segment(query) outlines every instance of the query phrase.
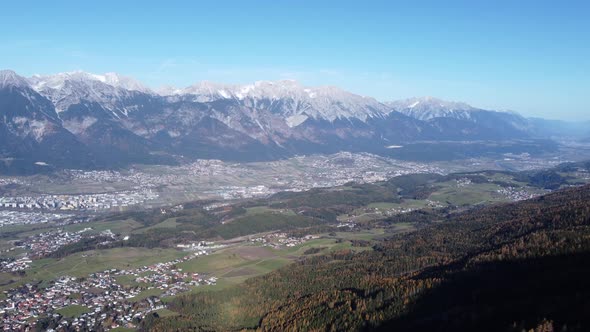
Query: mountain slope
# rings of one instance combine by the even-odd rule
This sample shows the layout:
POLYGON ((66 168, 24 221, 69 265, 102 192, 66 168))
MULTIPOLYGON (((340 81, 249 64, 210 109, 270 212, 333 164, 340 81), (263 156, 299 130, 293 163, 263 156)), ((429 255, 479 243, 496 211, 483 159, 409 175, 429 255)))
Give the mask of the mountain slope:
POLYGON ((481 111, 467 104, 458 102, 450 102, 431 97, 424 97, 422 98, 411 98, 403 100, 394 101, 385 103, 393 109, 405 115, 424 121, 431 120, 435 118, 452 118, 466 120, 470 119, 474 112, 481 111))
POLYGON ((104 75, 98 75, 78 71, 47 76, 34 76, 29 79, 31 87, 53 102, 58 113, 65 111, 72 105, 82 102, 95 102, 100 104, 104 108, 112 112, 112 116, 117 118, 126 117, 130 113, 136 111, 136 99, 153 94, 150 90, 131 78, 127 78, 113 73, 108 73, 104 75))
MULTIPOLYGON (((359 331, 363 330, 444 331, 517 331, 534 329, 586 331, 590 325, 586 310, 590 304, 590 208, 590 186, 569 189, 519 203, 497 205, 449 215, 442 212, 430 216, 438 220, 412 233, 394 235, 375 244, 372 249, 354 252, 346 249, 319 256, 311 257, 264 276, 253 278, 240 285, 215 292, 181 295, 168 305, 179 315, 145 321, 152 331, 257 329, 262 330, 338 330, 359 331)), ((394 216, 389 222, 397 222, 394 216)))
POLYGON ((528 120, 534 129, 535 133, 539 136, 549 137, 553 137, 561 139, 565 138, 570 139, 582 139, 590 137, 590 121, 584 121, 578 122, 570 121, 550 120, 538 118, 529 118, 528 120))
POLYGON ((414 98, 386 103, 396 111, 413 118, 427 122, 437 129, 440 136, 453 140, 459 140, 463 137, 469 137, 473 139, 484 139, 521 138, 530 137, 532 127, 528 120, 515 113, 494 111, 479 109, 464 103, 445 101, 430 97, 414 98))
POLYGON ((3 142, 0 148, 0 155, 2 159, 0 166, 0 171, 7 173, 27 173, 53 169, 55 167, 94 167, 94 157, 85 149, 83 144, 71 133, 63 128, 52 104, 46 99, 30 88, 27 81, 11 71, 0 71, 0 136, 3 142))

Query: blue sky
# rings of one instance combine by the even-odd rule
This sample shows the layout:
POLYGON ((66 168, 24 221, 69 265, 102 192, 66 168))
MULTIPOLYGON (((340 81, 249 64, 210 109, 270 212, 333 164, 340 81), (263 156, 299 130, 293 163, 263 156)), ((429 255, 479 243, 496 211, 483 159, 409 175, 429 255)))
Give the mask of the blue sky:
POLYGON ((79 70, 100 73, 112 71, 135 77, 152 87, 164 85, 186 86, 198 81, 207 80, 229 83, 246 83, 258 80, 295 79, 306 85, 335 85, 359 94, 373 96, 382 101, 417 96, 431 96, 467 102, 479 107, 515 110, 525 115, 576 120, 590 117, 590 1, 353 1, 227 1, 159 1, 73 1, 3 2, 0 14, 0 67, 12 69, 25 76, 79 70))

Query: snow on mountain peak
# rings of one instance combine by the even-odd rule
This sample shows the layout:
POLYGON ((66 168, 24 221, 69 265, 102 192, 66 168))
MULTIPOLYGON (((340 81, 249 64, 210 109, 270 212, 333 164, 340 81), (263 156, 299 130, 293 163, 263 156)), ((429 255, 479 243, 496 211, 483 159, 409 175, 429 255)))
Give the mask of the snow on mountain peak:
POLYGON ((123 88, 127 90, 137 91, 147 93, 151 93, 151 90, 138 81, 130 77, 117 74, 117 73, 110 72, 105 74, 101 77, 105 79, 103 82, 110 85, 115 87, 119 87, 123 88))
MULTIPOLYGON (((287 118, 300 120, 309 117, 333 121, 340 118, 356 118, 364 121, 369 117, 389 113, 389 108, 372 98, 356 95, 333 86, 313 87, 306 87, 294 80, 280 80, 278 81, 257 81, 251 84, 239 85, 227 85, 214 83, 206 81, 195 84, 180 91, 178 95, 191 95, 194 101, 205 102, 221 99, 235 99, 249 107, 256 107, 262 105, 266 105, 287 118), (272 108, 275 103, 281 106, 272 108)), ((295 126, 303 122, 297 121, 289 121, 289 126, 295 126)), ((170 91, 164 91, 166 95, 171 95, 170 91)))
POLYGON ((192 95, 196 96, 195 101, 201 102, 205 102, 212 101, 218 99, 228 99, 233 97, 234 93, 235 87, 228 85, 221 84, 208 81, 202 81, 184 89, 176 90, 174 94, 188 95, 192 95))
POLYGON ((122 114, 127 114, 126 106, 121 106, 121 100, 131 98, 140 92, 144 93, 153 94, 150 90, 135 80, 131 78, 113 73, 107 73, 103 75, 94 74, 81 71, 74 71, 45 76, 36 75, 28 79, 32 87, 38 92, 51 100, 58 112, 62 112, 68 109, 72 105, 77 104, 83 101, 96 102, 106 109, 112 111, 115 116, 122 114))
POLYGON ((34 88, 39 91, 49 88, 58 90, 63 88, 67 82, 76 82, 79 84, 92 85, 99 82, 115 88, 121 88, 127 90, 144 92, 145 93, 151 93, 150 89, 146 87, 138 81, 129 77, 110 72, 102 75, 98 74, 89 73, 81 71, 72 71, 45 76, 35 75, 29 79, 33 84, 34 88))
POLYGON ((421 120, 429 120, 434 118, 447 117, 466 119, 471 117, 471 112, 480 111, 480 110, 462 102, 457 102, 447 101, 432 97, 421 97, 417 98, 412 98, 385 103, 394 109, 394 110, 411 117, 421 120))
POLYGON ((29 85, 26 79, 20 76, 13 71, 11 70, 0 70, 0 88, 3 88, 11 86, 20 87, 28 87, 29 85))
POLYGON ((401 100, 392 102, 387 104, 401 108, 414 108, 418 107, 425 108, 440 108, 458 110, 474 110, 475 108, 465 103, 460 102, 448 101, 433 97, 428 96, 424 97, 418 97, 401 100))

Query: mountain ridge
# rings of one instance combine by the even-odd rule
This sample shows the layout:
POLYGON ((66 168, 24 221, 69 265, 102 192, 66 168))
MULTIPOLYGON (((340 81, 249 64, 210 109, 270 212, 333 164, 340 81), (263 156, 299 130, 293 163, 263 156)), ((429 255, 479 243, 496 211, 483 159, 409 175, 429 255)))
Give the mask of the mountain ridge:
MULTIPOLYGON (((35 75, 27 79, 37 91, 43 92, 47 87, 57 89, 56 82, 60 83, 59 87, 63 86, 64 82, 74 80, 80 82, 96 81, 115 88, 122 88, 129 91, 136 91, 164 97, 187 96, 194 96, 193 102, 210 102, 215 100, 235 98, 241 100, 250 98, 256 100, 263 99, 278 100, 287 98, 296 99, 304 98, 308 101, 314 99, 341 99, 351 98, 369 102, 382 111, 381 115, 386 115, 392 111, 406 108, 413 109, 421 109, 417 105, 428 101, 432 107, 432 102, 438 103, 440 107, 447 108, 453 105, 455 110, 466 111, 489 111, 505 113, 509 112, 494 110, 486 110, 474 107, 462 102, 452 102, 433 97, 414 97, 406 99, 390 101, 379 101, 373 97, 359 95, 334 86, 319 86, 313 87, 305 86, 294 80, 287 79, 274 81, 258 81, 248 84, 225 84, 204 80, 182 88, 171 86, 166 86, 160 89, 152 90, 135 79, 115 73, 96 74, 80 71, 73 71, 44 76, 35 75), (411 107, 403 107, 404 103, 416 103, 411 107)), ((367 114, 361 114, 357 118, 366 119, 367 114)), ((333 120, 338 116, 329 118, 333 120)))
MULTIPOLYGON (((153 155, 169 155, 166 159, 169 163, 179 155, 190 158, 213 158, 245 160, 275 159, 300 154, 352 151, 388 154, 387 146, 422 141, 453 140, 457 141, 522 139, 531 137, 530 126, 526 119, 516 114, 483 110, 462 103, 448 102, 433 98, 411 99, 390 103, 382 103, 373 98, 354 94, 336 87, 306 87, 293 80, 273 81, 261 81, 245 85, 227 85, 209 82, 202 82, 183 89, 168 88, 174 93, 158 93, 134 79, 113 73, 99 75, 79 71, 44 76, 36 75, 27 79, 11 71, 2 71, 0 75, 0 91, 8 91, 15 96, 21 95, 30 102, 0 108, 0 116, 9 111, 22 113, 33 124, 29 111, 36 109, 51 115, 53 126, 68 133, 76 144, 85 145, 92 155, 101 157, 91 164, 97 165, 122 164, 130 162, 162 162, 153 155), (440 116, 418 116, 410 111, 422 108, 440 116), (113 151, 111 159, 107 151, 113 151)), ((12 117, 9 126, 14 133, 20 130, 1 155, 6 158, 13 158, 18 147, 18 137, 23 137, 28 127, 16 126, 12 117)))

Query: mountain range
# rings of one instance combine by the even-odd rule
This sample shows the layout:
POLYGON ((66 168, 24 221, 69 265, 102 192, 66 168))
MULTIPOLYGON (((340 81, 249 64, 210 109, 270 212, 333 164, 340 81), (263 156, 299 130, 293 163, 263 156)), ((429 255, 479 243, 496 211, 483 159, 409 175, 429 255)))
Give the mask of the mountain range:
POLYGON ((231 85, 203 82, 181 89, 170 87, 155 91, 131 78, 112 73, 101 75, 79 72, 25 78, 9 70, 0 71, 0 139, 3 143, 0 149, 0 172, 34 173, 45 169, 118 167, 133 163, 173 164, 183 160, 206 158, 229 160, 266 160, 286 157, 298 154, 327 153, 345 150, 386 154, 390 147, 421 141, 466 141, 526 139, 543 136, 547 130, 542 128, 540 120, 532 121, 515 113, 479 109, 463 103, 449 102, 429 97, 386 102, 348 92, 335 87, 305 87, 294 81, 288 80, 272 82, 264 81, 246 85, 231 85))

